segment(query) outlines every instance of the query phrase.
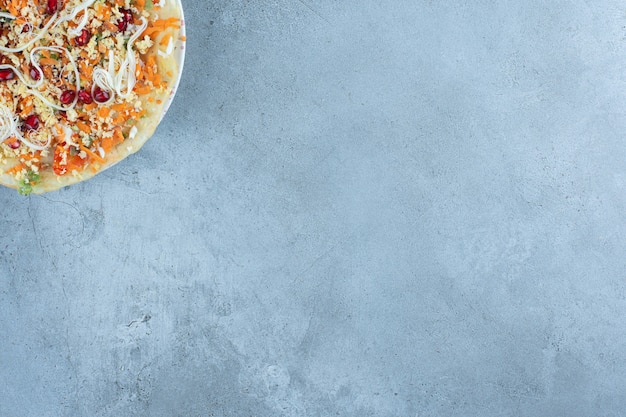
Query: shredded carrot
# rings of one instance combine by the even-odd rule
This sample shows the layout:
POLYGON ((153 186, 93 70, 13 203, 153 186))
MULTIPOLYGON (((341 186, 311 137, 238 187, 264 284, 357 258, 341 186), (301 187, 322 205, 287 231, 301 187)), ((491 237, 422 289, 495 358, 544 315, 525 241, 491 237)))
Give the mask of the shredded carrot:
POLYGON ((11 174, 16 174, 23 169, 27 167, 26 166, 24 163, 18 163, 18 164, 7 170, 6 173, 11 174))
POLYGON ((54 128, 56 132, 56 136, 55 136, 57 139, 62 138, 65 136, 65 133, 61 125, 58 124, 54 126, 54 128))
POLYGON ((82 79, 83 77, 89 80, 92 78, 93 70, 93 66, 91 65, 86 61, 80 61, 79 64, 79 68, 81 76, 82 79))
POLYGON ((92 133, 91 132, 91 127, 87 124, 84 122, 80 120, 77 120, 76 122, 76 126, 82 131, 88 134, 92 133))
POLYGON ((122 124, 129 118, 129 115, 122 114, 118 114, 117 116, 113 118, 113 123, 117 125, 121 125, 122 124))
POLYGON ((22 103, 22 109, 20 113, 21 116, 24 117, 28 116, 32 111, 34 107, 33 101, 32 99, 28 99, 23 105, 22 103))
POLYGON ((80 149, 89 155, 89 156, 97 161, 101 162, 105 162, 105 161, 101 156, 94 152, 89 149, 83 145, 81 144, 79 144, 80 149))
POLYGON ((173 17, 166 19, 159 19, 153 22, 150 27, 149 27, 141 34, 144 36, 150 36, 152 39, 157 34, 163 31, 167 28, 180 28, 181 26, 180 19, 173 17))
POLYGON ((40 152, 38 151, 34 153, 29 153, 21 154, 20 157, 21 160, 28 161, 39 158, 40 156, 40 152))
POLYGON ((117 33, 119 29, 118 29, 117 25, 114 24, 110 22, 105 22, 104 25, 105 28, 112 33, 117 33))
POLYGON ((134 89, 134 92, 139 95, 142 95, 150 93, 152 89, 150 86, 146 85, 142 86, 138 86, 138 83, 134 89))
POLYGON ((98 117, 103 118, 109 117, 108 116, 110 112, 109 108, 105 107, 101 107, 97 112, 98 117))
POLYGON ((59 63, 59 61, 55 59, 51 58, 41 58, 39 62, 42 65, 58 65, 59 63))
POLYGON ((18 15, 19 6, 15 0, 14 0, 10 2, 12 3, 7 4, 6 6, 9 12, 14 16, 18 15))
POLYGON ((113 132, 113 137, 106 137, 102 138, 101 142, 101 146, 105 152, 109 152, 113 147, 123 142, 124 138, 120 127, 116 127, 113 132))
POLYGON ((111 7, 101 3, 97 3, 95 7, 96 7, 97 16, 103 21, 107 21, 110 19, 111 13, 111 7))
POLYGON ((30 70, 28 63, 25 61, 23 61, 20 66, 22 73, 29 73, 29 68, 30 70))
POLYGON ((170 33, 166 33, 163 37, 159 43, 161 44, 159 45, 165 46, 167 45, 172 37, 172 34, 170 33))
POLYGON ((129 108, 128 104, 124 103, 118 103, 120 104, 115 104, 111 106, 111 109, 118 112, 123 112, 129 110, 129 108))

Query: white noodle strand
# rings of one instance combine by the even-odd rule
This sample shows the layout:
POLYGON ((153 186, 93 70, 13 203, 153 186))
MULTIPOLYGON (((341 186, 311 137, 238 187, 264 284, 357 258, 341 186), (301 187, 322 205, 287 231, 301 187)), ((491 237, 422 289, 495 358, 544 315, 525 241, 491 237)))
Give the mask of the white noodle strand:
POLYGON ((0 51, 7 53, 11 53, 20 52, 26 49, 43 37, 54 23, 57 16, 56 12, 48 22, 36 36, 26 43, 18 47, 14 48, 8 48, 0 45, 0 51))

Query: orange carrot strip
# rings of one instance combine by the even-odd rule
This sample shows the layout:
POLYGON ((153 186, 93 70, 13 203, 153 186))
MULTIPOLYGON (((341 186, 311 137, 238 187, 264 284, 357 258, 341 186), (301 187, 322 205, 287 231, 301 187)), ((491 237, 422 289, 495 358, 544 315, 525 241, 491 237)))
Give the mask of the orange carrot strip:
POLYGON ((76 123, 77 127, 82 131, 88 134, 92 133, 91 132, 91 127, 87 124, 80 120, 77 120, 76 123))
POLYGON ((96 153, 92 151, 83 145, 81 144, 79 144, 81 150, 85 152, 92 158, 99 162, 105 162, 105 160, 100 156, 96 153))
POLYGON ((18 163, 18 164, 7 170, 6 173, 11 174, 15 174, 22 170, 22 169, 26 168, 26 165, 22 163, 18 163))
POLYGON ((59 63, 59 61, 55 59, 49 58, 41 58, 39 62, 42 65, 58 65, 59 63))
POLYGON ((129 106, 125 103, 118 103, 120 104, 115 104, 111 106, 111 109, 118 112, 123 112, 129 110, 129 106))
POLYGON ((142 95, 147 94, 151 92, 151 87, 149 86, 138 86, 140 87, 135 87, 134 92, 139 95, 142 95))
POLYGON ((101 107, 97 112, 98 117, 103 118, 109 117, 108 116, 110 112, 109 108, 105 107, 101 107))
POLYGON ((166 33, 163 37, 160 42, 160 45, 165 46, 167 45, 172 37, 172 34, 170 33, 166 33))

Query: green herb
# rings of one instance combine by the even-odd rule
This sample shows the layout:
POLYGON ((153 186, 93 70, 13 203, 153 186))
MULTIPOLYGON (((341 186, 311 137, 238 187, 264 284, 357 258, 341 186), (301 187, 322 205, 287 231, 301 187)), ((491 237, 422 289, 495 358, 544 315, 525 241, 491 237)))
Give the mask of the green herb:
POLYGON ((148 10, 152 9, 154 5, 152 0, 146 0, 145 7, 146 10, 148 10))
POLYGON ((51 53, 50 57, 55 60, 58 60, 59 59, 59 55, 55 53, 51 53))
POLYGON ((26 176, 20 181, 19 186, 18 193, 22 195, 29 195, 33 191, 33 187, 40 179, 40 174, 32 170, 28 170, 26 176))

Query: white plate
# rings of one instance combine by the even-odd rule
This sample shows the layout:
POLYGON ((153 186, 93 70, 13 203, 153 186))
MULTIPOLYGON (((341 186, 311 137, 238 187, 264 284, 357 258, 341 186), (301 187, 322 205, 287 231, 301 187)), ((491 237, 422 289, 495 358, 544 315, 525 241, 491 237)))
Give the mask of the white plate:
POLYGON ((181 80, 183 68, 184 67, 186 43, 186 34, 184 12, 182 5, 181 0, 176 0, 180 11, 181 26, 180 31, 179 38, 173 53, 179 68, 178 75, 171 92, 165 104, 163 112, 160 121, 161 121, 166 114, 174 98, 181 80))

